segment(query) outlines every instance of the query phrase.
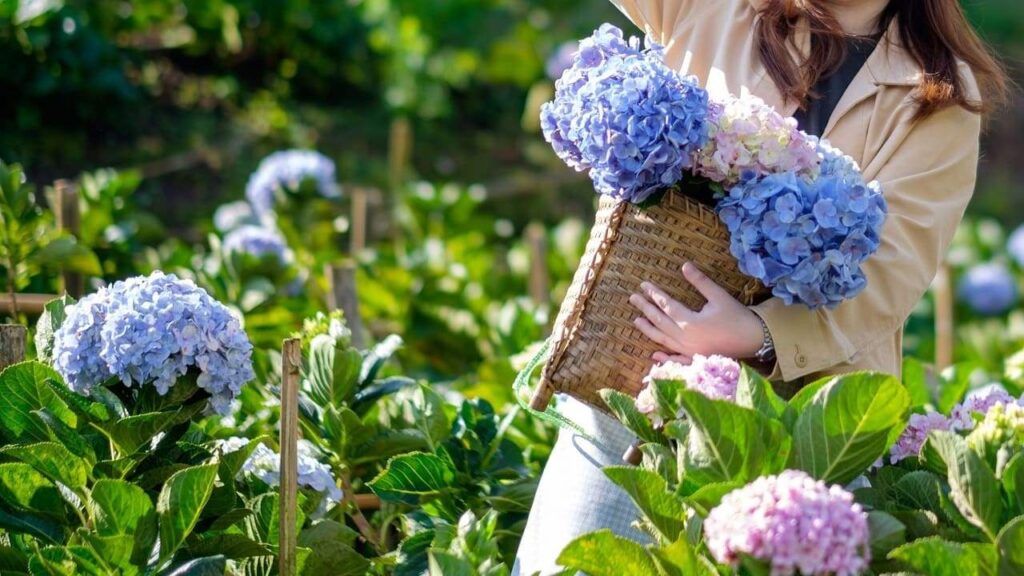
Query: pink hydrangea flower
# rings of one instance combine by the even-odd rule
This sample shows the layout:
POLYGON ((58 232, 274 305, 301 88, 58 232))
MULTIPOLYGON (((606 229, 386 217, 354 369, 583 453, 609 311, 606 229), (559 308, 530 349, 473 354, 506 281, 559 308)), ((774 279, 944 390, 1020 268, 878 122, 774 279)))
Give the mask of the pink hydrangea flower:
POLYGON ((794 170, 804 176, 816 176, 820 161, 817 148, 817 139, 800 131, 794 119, 784 117, 758 98, 751 96, 730 97, 721 102, 714 102, 709 105, 709 142, 698 155, 697 172, 713 181, 730 185, 737 183, 745 172, 752 172, 757 176, 794 170))
POLYGON ((740 365, 733 359, 719 355, 705 356, 698 354, 693 357, 691 364, 687 365, 670 361, 653 366, 644 380, 645 386, 636 398, 636 406, 639 411, 650 416, 657 426, 663 421, 662 415, 657 414, 657 406, 653 386, 655 380, 673 380, 685 382, 688 389, 697 391, 712 399, 734 401, 740 373, 740 365))
POLYGON ((972 430, 976 424, 972 414, 985 415, 990 408, 998 404, 1011 404, 1018 401, 999 385, 992 385, 976 391, 968 395, 964 401, 954 407, 951 411, 952 430, 972 430))
POLYGON ((772 576, 788 576, 799 573, 805 576, 827 575, 850 576, 864 573, 870 560, 867 517, 850 493, 838 486, 827 486, 801 471, 787 470, 778 475, 759 478, 746 486, 727 494, 716 508, 712 509, 704 524, 706 542, 711 553, 718 562, 736 565, 743 554, 770 563, 772 576))
POLYGON ((890 461, 893 465, 906 458, 918 456, 923 445, 927 438, 929 432, 933 430, 950 430, 952 422, 941 413, 932 412, 925 414, 911 414, 908 425, 900 437, 890 450, 890 461))

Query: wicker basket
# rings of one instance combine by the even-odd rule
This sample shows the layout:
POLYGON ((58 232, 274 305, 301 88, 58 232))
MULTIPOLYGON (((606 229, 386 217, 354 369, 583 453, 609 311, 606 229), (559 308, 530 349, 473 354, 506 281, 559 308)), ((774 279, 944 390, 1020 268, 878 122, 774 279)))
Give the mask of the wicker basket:
POLYGON ((650 281, 690 308, 699 309, 707 300, 682 278, 681 265, 690 260, 713 280, 747 305, 757 303, 769 294, 761 283, 741 273, 729 249, 729 232, 711 208, 676 190, 666 193, 658 206, 642 208, 602 196, 592 232, 582 259, 556 320, 550 343, 551 354, 530 403, 531 408, 544 411, 553 393, 566 393, 597 408, 608 411, 598 392, 605 388, 613 388, 634 396, 641 390, 643 377, 652 365, 651 355, 661 348, 637 329, 633 322, 640 313, 627 299, 638 290, 642 281, 650 281))

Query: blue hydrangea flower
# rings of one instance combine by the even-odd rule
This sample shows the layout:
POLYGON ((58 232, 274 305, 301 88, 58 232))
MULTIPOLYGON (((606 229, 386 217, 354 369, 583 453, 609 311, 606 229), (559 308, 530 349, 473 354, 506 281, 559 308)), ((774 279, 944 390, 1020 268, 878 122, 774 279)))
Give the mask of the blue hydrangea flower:
POLYGON ((822 160, 820 176, 812 179, 792 171, 759 177, 749 172, 717 205, 718 215, 730 230, 730 249, 743 273, 759 279, 787 304, 799 301, 811 308, 831 307, 858 294, 867 284, 860 264, 879 248, 881 227, 885 220, 887 207, 877 182, 865 183, 855 162, 823 141, 818 148, 822 160))
POLYGON ((240 323, 229 310, 192 282, 158 272, 149 276, 132 278, 112 285, 68 308, 66 320, 55 336, 54 353, 55 367, 74 391, 85 394, 114 376, 127 386, 153 385, 160 394, 166 394, 179 378, 191 370, 196 370, 198 386, 211 394, 210 406, 221 415, 229 410, 231 401, 254 376, 252 364, 252 346, 240 323))
POLYGON ((336 181, 335 163, 324 155, 312 150, 286 150, 273 153, 262 160, 256 171, 250 177, 246 187, 246 197, 251 204, 257 216, 262 220, 272 219, 276 191, 280 189, 288 191, 295 190, 307 179, 315 181, 317 192, 324 198, 336 198, 340 196, 341 191, 336 181))
MULTIPOLYGON (((342 501, 343 494, 329 467, 319 461, 317 449, 307 440, 299 439, 297 447, 297 484, 322 494, 322 499, 318 508, 314 513, 314 517, 322 517, 328 508, 342 501)), ((239 475, 243 476, 250 475, 258 478, 270 487, 277 487, 280 483, 280 455, 260 443, 243 465, 239 475)))
POLYGON ((1007 243, 1007 251, 1013 259, 1020 267, 1024 268, 1024 224, 1016 228, 1011 234, 1007 243))
POLYGON ((235 229, 226 235, 223 242, 223 251, 228 254, 247 254, 260 259, 265 257, 274 259, 278 262, 284 264, 292 258, 284 239, 278 231, 269 227, 248 225, 235 229))
POLYGON ((579 43, 575 41, 571 41, 560 44, 547 60, 545 68, 547 74, 550 79, 556 80, 562 76, 564 72, 570 68, 573 64, 576 54, 579 49, 579 43))
POLYGON ((249 202, 242 200, 224 204, 217 208, 214 214, 213 219, 216 230, 223 234, 245 225, 254 225, 259 223, 249 202))
POLYGON ((663 63, 660 46, 641 51, 636 40, 624 41, 621 29, 607 24, 581 43, 572 67, 556 82, 556 98, 542 107, 541 124, 545 137, 560 158, 574 169, 588 171, 598 193, 640 204, 656 191, 678 183, 693 166, 696 153, 708 138, 708 96, 693 77, 682 77, 663 63))
POLYGON ((970 267, 959 281, 958 293, 963 302, 976 312, 985 315, 997 315, 1005 313, 1016 304, 1018 297, 1016 281, 1010 271, 1003 264, 993 263, 986 263, 970 267))

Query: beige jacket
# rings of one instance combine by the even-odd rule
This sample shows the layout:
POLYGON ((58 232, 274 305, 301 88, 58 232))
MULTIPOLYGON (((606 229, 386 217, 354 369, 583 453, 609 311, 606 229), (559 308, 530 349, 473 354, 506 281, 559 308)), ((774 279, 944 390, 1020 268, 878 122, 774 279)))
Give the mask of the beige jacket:
MULTIPOLYGON (((900 374, 903 324, 932 281, 974 189, 979 151, 980 115, 953 106, 915 123, 913 93, 921 71, 909 54, 899 46, 895 27, 891 28, 853 80, 831 116, 823 137, 858 161, 867 180, 879 180, 890 209, 879 250, 864 265, 868 285, 862 293, 832 310, 812 311, 800 305, 786 306, 776 297, 753 308, 767 324, 775 342, 778 361, 772 378, 789 381, 863 369, 900 374)), ((757 56, 754 34, 757 5, 764 0, 611 0, 639 27, 666 47, 666 63, 684 73, 696 75, 712 95, 753 93, 789 116, 797 110, 795 102, 785 102, 757 56)), ((972 99, 978 99, 977 84, 968 68, 961 65, 972 99)), ((797 45, 808 51, 810 37, 805 31, 798 35, 797 45)))

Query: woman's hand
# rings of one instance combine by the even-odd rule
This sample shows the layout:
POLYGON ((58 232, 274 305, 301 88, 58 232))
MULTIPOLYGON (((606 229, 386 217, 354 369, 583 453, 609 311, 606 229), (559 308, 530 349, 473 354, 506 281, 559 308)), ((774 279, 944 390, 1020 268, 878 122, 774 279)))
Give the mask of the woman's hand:
POLYGON ((683 277, 707 299, 707 304, 700 310, 692 310, 667 295, 663 290, 647 282, 641 284, 642 292, 631 295, 630 302, 644 314, 633 322, 649 338, 664 347, 665 352, 654 353, 653 359, 658 362, 673 360, 688 364, 694 354, 718 354, 737 359, 753 358, 762 345, 763 332, 759 318, 749 309, 716 284, 693 264, 688 262, 682 267, 683 277))

